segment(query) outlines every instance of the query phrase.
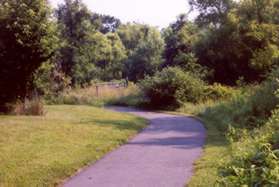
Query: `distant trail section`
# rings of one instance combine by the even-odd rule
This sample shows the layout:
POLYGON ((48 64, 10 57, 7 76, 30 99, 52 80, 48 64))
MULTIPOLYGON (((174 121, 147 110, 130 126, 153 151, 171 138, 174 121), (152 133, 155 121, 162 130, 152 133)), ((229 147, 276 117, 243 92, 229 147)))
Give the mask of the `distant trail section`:
POLYGON ((206 131, 202 123, 195 119, 189 117, 144 111, 122 107, 109 107, 108 109, 120 112, 130 113, 150 120, 150 125, 125 145, 114 151, 108 154, 103 158, 94 164, 67 181, 63 187, 184 187, 189 181, 193 174, 194 162, 201 156, 206 136, 206 131))

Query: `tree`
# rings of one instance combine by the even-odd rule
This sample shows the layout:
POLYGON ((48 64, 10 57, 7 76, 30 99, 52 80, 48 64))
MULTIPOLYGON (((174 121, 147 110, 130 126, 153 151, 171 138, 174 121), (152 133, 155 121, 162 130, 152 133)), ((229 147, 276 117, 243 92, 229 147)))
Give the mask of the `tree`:
POLYGON ((76 63, 73 68, 73 80, 74 78, 76 84, 79 85, 83 85, 87 83, 90 83, 91 80, 96 79, 100 79, 101 74, 100 69, 105 68, 110 60, 111 58, 111 47, 109 42, 105 36, 102 33, 98 32, 93 32, 90 34, 88 34, 83 45, 82 45, 77 48, 78 50, 77 55, 76 53, 75 59, 76 63))
POLYGON ((198 30, 198 29, 195 25, 190 22, 185 21, 181 22, 180 18, 178 21, 174 23, 169 27, 168 32, 169 33, 165 34, 165 39, 166 45, 164 53, 165 60, 164 67, 169 66, 186 66, 190 61, 185 58, 181 58, 183 55, 184 57, 189 56, 189 57, 193 55, 194 48, 194 44, 197 42, 198 34, 197 36, 198 30))
POLYGON ((83 84, 90 83, 91 80, 96 79, 102 80, 109 81, 113 79, 121 79, 123 71, 124 65, 124 61, 126 58, 126 52, 124 47, 122 43, 117 34, 113 33, 109 33, 105 35, 99 32, 91 33, 86 39, 86 42, 79 48, 79 52, 76 60, 77 62, 74 68, 74 75, 73 73, 74 78, 78 84, 83 84))
POLYGON ((117 31, 123 43, 127 50, 128 58, 125 63, 126 69, 126 74, 131 81, 137 81, 144 78, 147 75, 152 75, 160 68, 162 61, 162 54, 164 46, 164 40, 163 40, 160 32, 155 28, 146 25, 136 24, 128 24, 120 27, 118 31, 117 31))
MULTIPOLYGON (((278 6, 278 0, 271 1, 259 0, 250 0, 231 3, 231 5, 222 16, 222 20, 214 27, 210 24, 205 24, 200 27, 201 30, 207 30, 200 35, 202 36, 195 48, 195 52, 198 58, 198 63, 214 71, 212 81, 220 82, 232 85, 241 77, 243 77, 245 81, 250 82, 261 81, 274 64, 278 63, 278 26, 277 22, 278 12, 275 7, 278 6)), ((211 5, 205 3, 209 1, 204 1, 199 5, 208 5, 210 10, 211 5)), ((204 21, 204 23, 209 19, 199 20, 203 17, 199 17, 197 22, 204 21)))
POLYGON ((107 69, 105 73, 107 77, 105 78, 109 80, 115 79, 119 79, 124 78, 125 65, 124 63, 127 58, 127 52, 120 38, 117 33, 108 33, 106 36, 109 41, 110 41, 111 49, 111 56, 112 58, 107 69))
POLYGON ((74 67, 77 67, 78 62, 78 58, 80 50, 79 47, 86 43, 87 38, 89 33, 94 31, 90 21, 91 15, 84 4, 79 0, 65 0, 65 4, 60 5, 56 12, 56 16, 58 21, 59 27, 61 34, 62 41, 59 58, 58 60, 61 64, 62 68, 66 75, 72 78, 72 84, 74 85, 76 82, 74 75, 75 70, 74 67))
POLYGON ((1 64, 0 73, 0 110, 3 111, 7 109, 6 104, 18 100, 22 100, 27 96, 29 91, 32 90, 33 85, 33 75, 43 62, 47 61, 54 53, 54 49, 57 39, 54 32, 55 28, 51 19, 51 14, 49 6, 46 0, 0 0, 0 66, 1 64))
POLYGON ((72 86, 89 84, 93 79, 106 80, 118 79, 122 78, 123 66, 123 62, 126 57, 126 53, 125 48, 117 34, 113 33, 120 23, 120 21, 114 17, 96 14, 88 11, 85 5, 79 0, 66 0, 64 5, 60 5, 57 11, 57 18, 61 31, 61 35, 64 41, 60 52, 60 56, 58 59, 62 65, 64 71, 72 80, 72 86))
POLYGON ((91 21, 94 26, 96 26, 96 30, 100 31, 101 33, 106 34, 110 32, 115 32, 121 24, 121 21, 118 19, 112 16, 107 15, 103 15, 95 13, 92 16, 91 21))
POLYGON ((205 25, 212 25, 216 27, 223 23, 226 18, 227 14, 234 6, 234 1, 232 0, 190 0, 189 3, 192 8, 198 10, 200 13, 197 18, 196 21, 200 26, 205 25))
POLYGON ((119 36, 127 51, 128 55, 128 56, 133 53, 139 44, 144 38, 148 27, 144 25, 139 24, 135 24, 127 23, 129 24, 124 24, 120 26, 117 30, 117 33, 119 36))
POLYGON ((278 11, 279 5, 279 1, 277 0, 245 0, 247 1, 242 1, 238 4, 238 14, 242 19, 241 18, 242 21, 247 20, 245 21, 250 21, 254 20, 255 21, 259 24, 264 23, 279 24, 279 9, 278 11))
POLYGON ((193 23, 187 20, 187 17, 184 15, 180 15, 176 22, 172 23, 168 28, 164 30, 164 37, 166 45, 164 51, 164 62, 162 66, 165 67, 176 66, 181 68, 185 71, 188 71, 195 74, 200 75, 201 78, 204 78, 208 73, 206 69, 197 63, 197 58, 195 52, 195 46, 200 37, 200 33, 198 27, 193 23))

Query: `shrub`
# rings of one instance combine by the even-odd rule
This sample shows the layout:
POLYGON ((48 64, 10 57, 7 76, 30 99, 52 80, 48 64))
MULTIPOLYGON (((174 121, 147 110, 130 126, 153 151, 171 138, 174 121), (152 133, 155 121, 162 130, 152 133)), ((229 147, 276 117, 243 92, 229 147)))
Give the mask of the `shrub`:
POLYGON ((15 104, 10 106, 11 112, 9 113, 16 115, 25 115, 40 116, 44 114, 44 106, 42 100, 39 98, 34 98, 30 100, 27 99, 23 102, 20 101, 15 104))
POLYGON ((266 81, 260 85, 260 87, 255 93, 251 99, 251 100, 253 107, 253 111, 255 115, 255 116, 260 115, 265 115, 269 117, 273 111, 279 103, 279 99, 277 95, 276 97, 276 92, 279 88, 279 84, 278 80, 279 76, 279 67, 269 74, 266 81))
POLYGON ((183 72, 180 68, 175 67, 164 68, 161 72, 157 72, 153 77, 147 77, 140 82, 140 86, 144 94, 149 100, 151 105, 159 107, 163 107, 170 106, 177 107, 186 102, 191 102, 195 103, 200 101, 204 97, 205 83, 200 79, 192 74, 188 72, 183 72))
POLYGON ((219 182, 225 186, 240 186, 244 185, 251 186, 277 186, 279 179, 279 161, 278 132, 279 128, 278 124, 279 120, 279 110, 275 110, 272 116, 265 125, 257 131, 254 131, 254 136, 247 137, 243 138, 241 142, 238 142, 233 146, 238 147, 234 149, 232 161, 227 164, 220 169, 220 173, 223 177, 219 182))
POLYGON ((57 64, 51 63, 44 63, 36 72, 34 76, 35 77, 34 84, 35 89, 38 93, 38 94, 43 96, 46 100, 51 100, 56 98, 62 92, 70 87, 70 78, 65 75, 62 71, 57 64))
POLYGON ((221 85, 221 84, 216 83, 212 85, 208 85, 205 90, 205 94, 207 99, 213 99, 211 100, 221 99, 225 99, 231 97, 235 92, 235 90, 231 87, 221 85))
POLYGON ((270 144, 261 144, 259 148, 253 153, 248 153, 248 155, 243 156, 235 157, 233 161, 223 169, 223 173, 224 178, 219 182, 225 186, 277 186, 279 179, 279 150, 272 150, 270 144))
POLYGON ((225 100, 210 100, 207 102, 202 102, 197 105, 190 105, 184 106, 181 110, 187 113, 191 112, 198 115, 204 122, 208 130, 208 142, 205 148, 205 156, 198 162, 196 174, 189 185, 196 186, 204 186, 204 184, 211 186, 249 186, 253 187, 260 186, 278 186, 279 176, 278 168, 279 148, 279 111, 276 106, 279 102, 278 98, 279 94, 278 92, 279 84, 278 80, 279 76, 279 69, 275 69, 268 77, 266 81, 259 85, 251 85, 237 90, 232 96, 225 100))
MULTIPOLYGON (((239 105, 239 109, 235 106, 230 115, 233 117, 229 120, 233 126, 230 129, 229 136, 231 141, 232 155, 231 161, 220 168, 220 174, 223 178, 219 182, 225 186, 278 186, 279 176, 279 113, 278 106, 279 102, 278 95, 279 84, 278 80, 279 74, 279 70, 277 69, 270 74, 265 82, 260 85, 251 96, 241 101, 244 105, 239 105), (243 127, 249 130, 241 130, 234 127, 243 127), (238 124, 236 121, 237 118, 238 124)), ((226 118, 224 114, 222 118, 226 118)))
POLYGON ((276 70, 268 76, 267 80, 260 85, 255 87, 247 87, 248 90, 234 94, 228 100, 221 102, 217 105, 213 107, 208 108, 202 115, 203 117, 216 121, 216 125, 219 129, 223 131, 228 129, 229 125, 235 128, 240 128, 253 129, 262 126, 271 115, 273 111, 279 103, 279 99, 275 95, 276 90, 279 88, 278 84, 277 77, 279 77, 279 70, 276 70))

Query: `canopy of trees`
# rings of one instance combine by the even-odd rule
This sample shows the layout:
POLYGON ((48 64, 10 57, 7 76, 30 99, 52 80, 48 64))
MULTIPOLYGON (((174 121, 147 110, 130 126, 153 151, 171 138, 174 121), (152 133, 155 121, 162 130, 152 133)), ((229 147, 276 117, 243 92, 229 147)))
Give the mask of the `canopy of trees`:
POLYGON ((205 81, 212 83, 216 82, 233 85, 240 79, 249 82, 258 82, 263 80, 266 74, 274 66, 278 64, 279 23, 279 0, 247 0, 243 1, 223 0, 190 0, 190 5, 201 13, 194 21, 189 21, 185 15, 178 16, 178 20, 160 32, 157 28, 142 24, 134 23, 122 24, 119 19, 111 16, 97 14, 88 10, 81 0, 66 0, 55 10, 51 10, 46 0, 0 0, 0 6, 0 103, 2 107, 8 103, 23 99, 35 88, 43 88, 45 85, 33 85, 38 83, 48 85, 42 82, 49 80, 59 83, 63 80, 70 80, 70 86, 85 86, 96 80, 105 81, 127 78, 131 81, 137 82, 147 76, 151 76, 165 68, 171 66, 179 67, 185 72, 197 75, 205 81), (44 62, 51 64, 40 66, 44 62), (52 78, 59 74, 60 78, 52 78))
POLYGON ((134 81, 144 78, 145 74, 153 74, 161 61, 161 53, 163 49, 163 40, 158 30, 147 25, 133 24, 121 25, 120 21, 113 17, 91 13, 79 0, 66 0, 64 4, 60 5, 56 13, 61 34, 62 45, 60 51, 59 57, 62 69, 66 74, 72 78, 72 85, 82 85, 90 83, 90 81, 98 79, 107 81, 115 79, 119 79, 128 77, 134 81), (143 59, 143 53, 146 53, 143 59))
POLYGON ((158 70, 161 65, 162 61, 162 54, 164 47, 164 41, 160 33, 156 28, 150 27, 146 25, 134 24, 129 24, 125 25, 122 25, 117 32, 123 42, 123 43, 127 50, 128 58, 125 62, 125 75, 132 81, 136 82, 141 79, 143 79, 147 75, 152 75, 158 70))
POLYGON ((266 72, 274 65, 278 63, 278 46, 279 42, 278 33, 279 28, 278 23, 279 11, 278 13, 279 0, 257 0, 237 1, 227 0, 203 1, 193 0, 191 2, 193 6, 198 8, 201 12, 196 21, 200 31, 200 35, 199 39, 195 44, 195 53, 198 58, 198 63, 214 71, 211 81, 216 81, 228 84, 235 84, 236 80, 242 77, 248 82, 261 81, 266 72))

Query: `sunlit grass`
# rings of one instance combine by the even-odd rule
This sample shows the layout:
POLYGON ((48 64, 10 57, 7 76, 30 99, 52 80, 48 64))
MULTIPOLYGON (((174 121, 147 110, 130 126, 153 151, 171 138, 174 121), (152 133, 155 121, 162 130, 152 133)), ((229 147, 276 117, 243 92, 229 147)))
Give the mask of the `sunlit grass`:
MULTIPOLYGON (((195 116, 199 120, 205 125, 207 132, 206 144, 205 144, 202 157, 195 162, 195 167, 194 174, 187 186, 192 187, 203 187, 214 186, 218 185, 217 182, 219 180, 218 169, 223 163, 227 162, 230 157, 230 150, 228 142, 225 136, 225 132, 220 130, 218 126, 219 121, 215 118, 206 112, 208 109, 217 105, 223 101, 215 101, 209 100, 198 104, 185 103, 182 107, 177 110, 177 112, 195 116)), ((221 112, 219 115, 223 115, 221 112)))
POLYGON ((57 98, 56 97, 54 103, 63 104, 69 104, 74 105, 76 104, 83 105, 102 106, 108 104, 109 104, 119 99, 124 98, 133 94, 138 93, 138 88, 135 84, 130 84, 129 87, 120 87, 104 85, 102 86, 94 86, 94 85, 84 88, 77 88, 69 90, 68 90, 63 93, 57 98))
MULTIPOLYGON (((264 99, 264 102, 259 102, 260 98, 267 97, 265 92, 259 92, 255 95, 255 89, 242 92, 237 92, 230 98, 223 100, 210 101, 194 105, 195 104, 187 104, 178 111, 185 113, 189 113, 198 117, 204 124, 207 130, 207 138, 204 150, 203 156, 196 162, 194 175, 191 180, 188 186, 198 187, 217 186, 221 184, 216 182, 218 182, 220 178, 220 168, 224 166, 233 159, 232 156, 236 150, 232 146, 236 144, 228 141, 228 135, 231 127, 236 128, 239 137, 243 135, 242 132, 251 132, 263 123, 262 121, 268 120, 268 115, 259 113, 255 110, 255 106, 259 107, 263 113, 263 109, 270 111, 272 107, 268 99, 264 99), (251 123, 251 119, 256 120, 251 123)), ((245 143, 242 139, 237 140, 239 146, 245 147, 245 143)), ((274 100, 274 97, 270 96, 268 97, 270 98, 274 100)), ((242 137, 246 139, 248 138, 242 137)))
POLYGON ((53 186, 59 184, 64 179, 72 175, 79 169, 99 159, 105 154, 127 141, 130 137, 134 135, 145 126, 145 121, 141 119, 125 114, 119 114, 92 107, 80 106, 48 106, 46 115, 42 117, 10 116, 0 116, 0 186, 20 186, 24 187, 39 186, 53 186))
POLYGON ((216 186, 219 179, 218 168, 230 158, 230 152, 229 145, 225 137, 224 132, 220 131, 216 126, 217 121, 212 120, 206 116, 200 116, 201 121, 203 122, 207 130, 207 136, 206 143, 204 149, 203 155, 195 164, 195 170, 194 175, 191 179, 190 183, 187 185, 190 187, 201 187, 216 186))

